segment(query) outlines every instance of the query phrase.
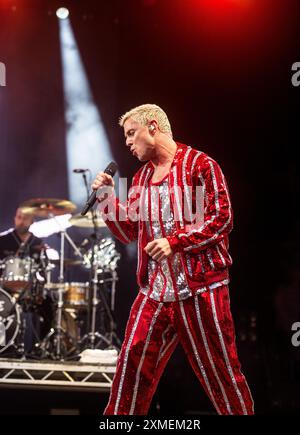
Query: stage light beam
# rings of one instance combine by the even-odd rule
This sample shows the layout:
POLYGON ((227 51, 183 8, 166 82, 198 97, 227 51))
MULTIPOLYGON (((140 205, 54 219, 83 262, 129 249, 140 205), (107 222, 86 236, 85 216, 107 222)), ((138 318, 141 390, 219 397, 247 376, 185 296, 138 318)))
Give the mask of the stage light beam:
POLYGON ((69 193, 70 198, 76 205, 80 206, 86 202, 86 189, 82 177, 73 173, 74 168, 89 168, 91 172, 91 177, 94 178, 99 171, 107 166, 109 162, 113 160, 107 135, 97 107, 95 105, 85 70, 75 38, 69 18, 59 21, 60 40, 62 64, 66 128, 66 138, 69 193))
POLYGON ((56 14, 58 18, 63 20, 67 18, 68 18, 69 14, 69 10, 68 9, 64 7, 61 7, 57 9, 56 14))

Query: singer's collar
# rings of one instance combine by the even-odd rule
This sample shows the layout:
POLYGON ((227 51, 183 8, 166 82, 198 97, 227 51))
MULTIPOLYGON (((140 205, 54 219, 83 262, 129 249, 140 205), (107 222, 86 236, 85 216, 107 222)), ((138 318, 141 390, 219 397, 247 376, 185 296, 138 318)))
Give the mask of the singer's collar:
MULTIPOLYGON (((186 150, 187 146, 186 144, 178 143, 180 142, 175 142, 177 146, 177 148, 173 159, 171 165, 171 167, 175 166, 178 162, 179 161, 181 160, 185 150, 186 150)), ((154 168, 154 166, 151 160, 148 163, 153 170, 154 168)))

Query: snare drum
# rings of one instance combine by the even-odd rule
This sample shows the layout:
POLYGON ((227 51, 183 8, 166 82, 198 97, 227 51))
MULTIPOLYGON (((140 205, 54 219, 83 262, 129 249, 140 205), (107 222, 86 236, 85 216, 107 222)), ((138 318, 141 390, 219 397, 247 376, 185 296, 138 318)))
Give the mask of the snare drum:
POLYGON ((88 294, 89 284, 88 282, 84 283, 80 282, 68 282, 64 284, 65 288, 64 297, 64 305, 66 308, 77 309, 86 309, 88 305, 88 294))
POLYGON ((3 269, 1 280, 2 285, 9 290, 15 293, 19 293, 25 288, 27 284, 31 282, 34 270, 34 259, 28 257, 22 258, 11 256, 4 258, 2 267, 3 269))

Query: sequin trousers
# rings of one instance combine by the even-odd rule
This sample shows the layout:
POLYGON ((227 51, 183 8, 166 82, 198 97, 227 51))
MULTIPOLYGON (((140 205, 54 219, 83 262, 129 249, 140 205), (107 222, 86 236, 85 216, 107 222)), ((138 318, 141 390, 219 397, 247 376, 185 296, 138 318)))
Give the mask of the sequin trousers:
POLYGON ((160 303, 139 292, 131 310, 125 333, 125 337, 119 357, 108 404, 103 415, 146 415, 160 378, 166 365, 176 346, 180 342, 196 375, 218 414, 225 415, 249 415, 254 413, 253 402, 249 388, 240 366, 235 341, 235 331, 231 313, 228 286, 224 285, 220 287, 180 301, 160 303))

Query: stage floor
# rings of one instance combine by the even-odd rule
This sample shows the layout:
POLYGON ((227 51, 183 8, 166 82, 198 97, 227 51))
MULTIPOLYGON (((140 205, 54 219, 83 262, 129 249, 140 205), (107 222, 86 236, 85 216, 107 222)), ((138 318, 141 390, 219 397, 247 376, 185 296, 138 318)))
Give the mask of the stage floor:
POLYGON ((65 389, 74 391, 109 392, 111 387, 112 381, 116 368, 115 364, 110 364, 73 362, 45 360, 39 361, 4 358, 0 358, 0 388, 6 387, 21 388, 38 388, 46 390, 55 389, 65 389))

